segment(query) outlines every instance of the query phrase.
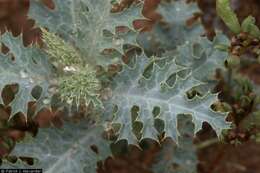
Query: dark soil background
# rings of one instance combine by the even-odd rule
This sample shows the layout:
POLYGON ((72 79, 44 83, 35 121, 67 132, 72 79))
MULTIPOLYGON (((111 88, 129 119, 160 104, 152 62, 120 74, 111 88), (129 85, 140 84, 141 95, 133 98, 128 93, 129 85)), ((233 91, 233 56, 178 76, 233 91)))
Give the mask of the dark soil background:
MULTIPOLYGON (((250 140, 246 132, 235 129, 232 137, 241 139, 241 144, 235 146, 232 142, 225 144, 217 143, 204 147, 198 151, 199 162, 198 169, 198 173, 260 173, 260 145, 250 140)), ((36 42, 40 42, 40 30, 34 27, 34 21, 27 18, 27 14, 29 5, 29 0, 0 0, 0 30, 2 34, 6 30, 10 30, 16 36, 22 33, 23 35, 24 44, 28 45, 36 42)), ((155 143, 151 143, 148 148, 147 146, 141 150, 129 145, 129 152, 124 155, 117 156, 113 159, 109 158, 105 161, 104 165, 99 165, 98 173, 153 173, 150 169, 155 160, 156 153, 160 152, 160 146, 155 143)), ((38 115, 35 119, 31 120, 26 125, 22 118, 18 118, 12 128, 6 129, 0 133, 0 156, 6 155, 15 145, 15 141, 22 139, 26 131, 36 135, 38 127, 48 127, 52 121, 58 126, 62 126, 57 114, 46 110, 38 115), (10 139, 11 147, 6 150, 1 149, 1 145, 6 138, 10 139)), ((206 35, 211 39, 214 35, 214 31, 216 28, 224 31, 227 35, 231 36, 224 24, 216 17, 215 0, 196 0, 202 11, 201 18, 206 30, 206 35)), ((253 15, 256 19, 258 26, 260 26, 260 1, 256 0, 232 0, 232 6, 235 10, 238 16, 240 21, 249 15, 253 15)), ((160 19, 160 15, 153 12, 160 0, 145 0, 144 14, 151 21, 138 21, 134 24, 136 28, 145 28, 142 30, 149 30, 156 21, 160 19)), ((199 143, 216 137, 210 126, 205 123, 203 129, 198 133, 194 142, 199 143)), ((260 83, 260 71, 259 65, 255 64, 243 69, 242 73, 247 75, 257 83, 260 83)), ((7 120, 10 112, 7 108, 0 108, 0 120, 7 120)), ((125 5, 133 2, 133 0, 125 0, 123 4, 116 6, 114 10, 121 10, 125 5)), ((52 9, 55 5, 49 0, 41 0, 52 9)))

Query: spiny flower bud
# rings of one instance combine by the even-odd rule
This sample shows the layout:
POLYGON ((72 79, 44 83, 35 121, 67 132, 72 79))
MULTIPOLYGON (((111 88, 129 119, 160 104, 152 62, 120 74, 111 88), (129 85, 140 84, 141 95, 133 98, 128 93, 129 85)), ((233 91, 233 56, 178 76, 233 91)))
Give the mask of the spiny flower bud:
POLYGON ((79 54, 75 49, 74 47, 67 43, 62 39, 58 36, 53 33, 49 32, 45 29, 42 28, 42 39, 46 47, 45 50, 47 54, 51 57, 54 62, 57 62, 61 64, 61 65, 68 66, 73 64, 77 64, 81 63, 81 58, 79 54))
POLYGON ((96 78, 95 71, 88 66, 83 67, 85 68, 80 68, 74 73, 68 76, 61 77, 59 80, 59 91, 62 100, 70 104, 75 101, 77 106, 78 106, 83 102, 87 104, 87 106, 91 100, 95 107, 99 107, 103 105, 102 104, 98 97, 97 93, 100 89, 100 83, 98 79, 96 78))

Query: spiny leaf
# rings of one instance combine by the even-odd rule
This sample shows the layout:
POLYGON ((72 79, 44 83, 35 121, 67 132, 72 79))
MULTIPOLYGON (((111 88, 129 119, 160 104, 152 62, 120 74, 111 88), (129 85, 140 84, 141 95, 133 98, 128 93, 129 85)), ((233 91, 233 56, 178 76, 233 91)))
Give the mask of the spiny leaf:
POLYGON ((113 96, 107 105, 107 110, 114 114, 114 124, 119 124, 121 127, 118 133, 118 140, 127 139, 129 143, 134 144, 138 140, 134 134, 133 122, 141 122, 143 126, 141 133, 142 135, 140 139, 146 138, 157 139, 158 133, 155 126, 155 122, 159 119, 164 120, 164 130, 167 136, 177 140, 177 134, 176 123, 178 114, 192 114, 196 132, 200 129, 203 122, 205 121, 211 124, 219 136, 222 129, 229 127, 224 115, 219 113, 215 112, 210 108, 212 104, 218 100, 216 94, 210 94, 208 88, 204 93, 203 97, 196 96, 188 100, 186 92, 198 87, 210 88, 208 83, 213 79, 212 74, 216 68, 222 67, 227 54, 214 49, 215 44, 210 42, 207 39, 199 38, 196 41, 190 42, 179 48, 177 54, 170 54, 171 56, 160 58, 155 58, 149 59, 143 55, 137 58, 133 68, 125 64, 122 71, 115 79, 116 84, 113 89, 113 96), (131 111, 135 105, 139 107, 138 115, 136 119, 132 119, 132 115, 131 111), (154 109, 160 109, 158 115, 153 115, 154 109), (182 65, 189 61, 186 67, 182 65), (197 47, 201 47, 198 52, 197 47), (187 56, 191 57, 187 61, 187 56))
POLYGON ((52 32, 60 34, 64 39, 73 43, 88 63, 92 63, 96 65, 106 65, 118 61, 123 53, 123 45, 127 44, 136 45, 136 37, 137 33, 133 30, 133 21, 137 19, 143 18, 141 12, 142 4, 132 6, 122 12, 116 13, 111 13, 111 8, 112 6, 110 0, 55 0, 55 10, 49 9, 40 2, 31 0, 29 16, 37 21, 40 26, 48 28, 52 32), (111 58, 109 54, 104 53, 104 50, 110 50, 112 49, 118 52, 116 57, 111 58), (127 27, 128 28, 127 32, 119 32, 115 29, 122 26, 127 27))
POLYGON ((180 115, 182 116, 178 116, 177 122, 177 126, 179 133, 180 131, 180 136, 178 137, 179 145, 175 145, 172 141, 166 139, 166 140, 162 145, 162 151, 155 157, 158 161, 157 163, 153 165, 153 169, 154 173, 177 173, 175 172, 182 173, 196 173, 197 163, 197 159, 195 147, 194 148, 193 141, 194 125, 192 122, 192 117, 189 115, 180 115))
MULTIPOLYGON (((38 49, 31 47, 23 47, 22 37, 20 36, 16 38, 9 33, 5 33, 0 37, 0 41, 9 48, 10 52, 6 55, 2 53, 0 55, 1 60, 0 65, 0 71, 1 75, 0 80, 1 82, 0 86, 1 92, 6 85, 18 84, 18 91, 14 99, 10 104, 12 110, 10 118, 12 118, 16 113, 20 112, 27 116, 28 104, 30 102, 35 101, 31 93, 36 86, 40 86, 42 89, 40 96, 42 98, 48 97, 48 93, 43 89, 49 86, 49 80, 51 79, 52 75, 51 76, 52 69, 50 65, 46 59, 44 54, 38 49), (12 55, 14 56, 14 60, 12 60, 12 55)), ((41 104, 37 106, 42 106, 41 104)), ((3 101, 0 102, 3 104, 3 101)))
POLYGON ((176 23, 183 24, 187 22, 185 21, 193 16, 193 14, 194 14, 199 12, 198 5, 197 7, 196 3, 187 3, 184 1, 179 1, 172 0, 168 1, 163 1, 159 4, 158 8, 158 12, 162 15, 164 20, 169 23, 176 23))
POLYGON ((103 128, 94 126, 85 121, 78 123, 71 123, 67 122, 62 129, 52 128, 44 129, 40 129, 40 130, 36 138, 29 141, 17 144, 14 150, 11 154, 17 157, 22 157, 29 156, 35 159, 33 165, 28 165, 20 160, 19 160, 14 164, 6 162, 1 166, 4 168, 33 168, 37 169, 42 168, 44 173, 54 173, 58 172, 67 173, 75 172, 80 173, 95 173, 96 171, 97 162, 104 159, 110 155, 109 143, 102 138, 103 128), (90 148, 92 145, 98 147, 98 155, 90 148))
POLYGON ((208 84, 208 88, 211 86, 216 84, 216 81, 214 77, 215 72, 217 68, 220 69, 224 69, 224 62, 228 56, 228 52, 217 49, 216 49, 219 45, 226 46, 230 45, 229 44, 229 40, 225 35, 221 34, 217 34, 214 38, 213 42, 210 42, 207 38, 203 37, 196 39, 193 41, 187 42, 177 48, 178 51, 176 61, 177 64, 187 68, 188 71, 192 71, 192 75, 198 80, 205 83, 206 84, 208 84), (201 73, 202 69, 205 72, 201 73))
POLYGON ((171 0, 166 2, 162 1, 159 5, 157 11, 163 18, 164 24, 158 23, 153 27, 152 31, 139 34, 138 42, 143 46, 145 51, 157 53, 161 49, 168 50, 175 49, 179 45, 185 43, 185 41, 193 40, 203 33, 203 29, 202 25, 198 22, 191 26, 187 26, 187 20, 193 17, 194 14, 200 12, 200 11, 196 3, 188 3, 188 4, 184 1, 175 1, 171 0))
POLYGON ((10 104, 10 105, 12 109, 10 119, 16 114, 20 112, 24 114, 27 118, 28 104, 31 101, 35 101, 35 100, 31 94, 33 87, 33 86, 34 85, 27 87, 20 85, 21 89, 20 87, 19 90, 14 99, 10 104))
POLYGON ((238 19, 236 15, 233 11, 230 6, 230 0, 217 0, 216 3, 216 8, 218 16, 221 17, 221 18, 227 26, 232 32, 236 34, 240 33, 241 29, 238 19))

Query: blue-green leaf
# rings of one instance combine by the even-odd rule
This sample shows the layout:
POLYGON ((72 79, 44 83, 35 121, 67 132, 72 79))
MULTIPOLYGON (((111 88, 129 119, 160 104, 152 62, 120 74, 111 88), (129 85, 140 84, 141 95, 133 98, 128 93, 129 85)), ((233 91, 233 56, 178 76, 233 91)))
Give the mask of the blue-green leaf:
POLYGON ((95 173, 96 171, 97 162, 101 161, 110 155, 110 150, 108 141, 104 140, 102 137, 103 128, 91 125, 86 121, 82 121, 79 123, 72 123, 66 122, 62 129, 52 128, 45 129, 41 129, 36 137, 24 142, 17 144, 14 150, 11 154, 17 157, 31 157, 35 160, 33 165, 29 165, 25 163, 18 159, 17 163, 12 164, 6 161, 4 163, 2 166, 4 168, 33 168, 37 169, 41 168, 46 173, 69 173, 73 172, 82 173, 95 173), (92 145, 98 147, 98 155, 90 148, 92 145))
POLYGON ((118 140, 127 139, 129 143, 134 144, 139 140, 146 138, 157 139, 158 133, 155 126, 155 121, 159 119, 163 120, 165 135, 177 140, 178 134, 176 126, 177 119, 177 115, 182 114, 192 114, 196 132, 200 129, 204 121, 208 122, 216 131, 219 136, 222 129, 228 128, 230 124, 225 121, 225 115, 220 113, 215 112, 211 109, 211 105, 218 101, 217 94, 212 94, 209 92, 214 78, 215 70, 223 67, 223 64, 228 54, 215 49, 216 41, 211 42, 204 38, 197 38, 195 41, 188 42, 173 52, 169 52, 163 57, 154 57, 150 59, 143 55, 136 57, 136 62, 134 66, 124 65, 123 69, 118 76, 114 78, 113 97, 107 104, 107 111, 114 115, 114 124, 119 124, 121 127, 118 133, 118 140), (200 88, 204 88, 204 92, 202 97, 194 97, 188 100, 187 92, 195 88, 200 88), (141 138, 137 139, 134 133, 133 122, 137 121, 142 123, 143 127, 140 133, 142 134, 141 138), (132 119, 132 109, 136 106, 139 108, 137 119, 132 119), (155 117, 153 114, 153 110, 159 107, 160 111, 155 117))
POLYGON ((55 10, 49 9, 40 2, 38 1, 31 0, 29 15, 32 18, 36 20, 37 24, 48 29, 53 32, 61 35, 64 39, 73 43, 88 63, 92 63, 96 65, 107 65, 118 61, 123 53, 123 46, 126 44, 137 45, 136 40, 137 32, 133 28, 133 21, 137 19, 142 19, 143 17, 141 13, 142 9, 142 4, 134 5, 121 12, 115 13, 111 12, 112 5, 110 0, 55 0, 55 10), (119 53, 116 57, 105 54, 103 51, 109 49, 115 50, 119 53), (126 33, 118 32, 115 29, 122 26, 129 28, 126 33))
MULTIPOLYGON (((1 57, 0 66, 0 79, 1 83, 0 86, 1 92, 6 85, 11 85, 18 84, 18 91, 15 95, 15 97, 10 104, 12 110, 10 119, 17 113, 20 112, 27 116, 28 107, 28 103, 36 101, 36 100, 32 95, 32 90, 37 86, 43 87, 44 89, 46 85, 49 86, 49 82, 52 77, 52 68, 46 58, 46 55, 40 50, 31 46, 24 48, 22 39, 21 35, 16 38, 7 32, 0 37, 0 42, 9 48, 9 53, 7 54, 0 53, 0 59, 1 57), (12 61, 12 55, 15 58, 12 61)), ((40 97, 43 98, 48 97, 48 93, 46 90, 42 90, 40 97)), ((38 106, 43 106, 42 104, 38 106)), ((3 104, 3 101, 0 102, 3 104)))

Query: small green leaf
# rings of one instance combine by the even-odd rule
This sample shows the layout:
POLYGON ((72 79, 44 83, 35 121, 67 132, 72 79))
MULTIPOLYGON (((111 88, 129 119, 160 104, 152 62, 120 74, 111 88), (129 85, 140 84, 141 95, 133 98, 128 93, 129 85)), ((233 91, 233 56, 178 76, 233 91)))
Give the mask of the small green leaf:
POLYGON ((240 33, 241 29, 238 19, 236 15, 233 11, 230 6, 230 4, 229 0, 217 0, 216 5, 217 13, 220 18, 221 16, 221 18, 227 26, 232 32, 236 34, 240 33))
POLYGON ((249 33, 251 36, 256 37, 260 37, 260 32, 259 28, 255 25, 255 18, 251 16, 249 16, 245 19, 244 20, 242 24, 242 31, 245 32, 249 33))

